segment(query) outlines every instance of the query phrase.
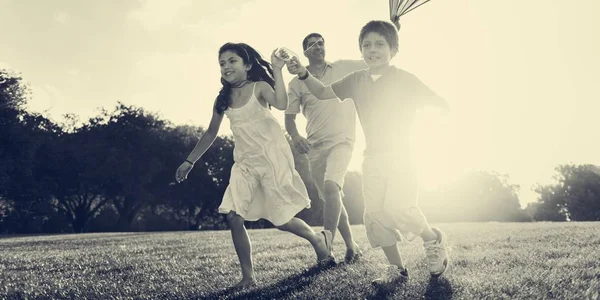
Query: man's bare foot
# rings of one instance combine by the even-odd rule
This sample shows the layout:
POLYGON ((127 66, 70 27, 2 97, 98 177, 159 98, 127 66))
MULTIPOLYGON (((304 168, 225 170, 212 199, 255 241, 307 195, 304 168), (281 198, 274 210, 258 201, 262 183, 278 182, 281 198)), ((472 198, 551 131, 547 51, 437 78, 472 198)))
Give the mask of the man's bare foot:
POLYGON ((358 261, 363 254, 359 247, 355 242, 354 245, 352 248, 348 248, 346 251, 345 259, 346 263, 352 263, 358 261))
POLYGON ((244 278, 238 283, 231 288, 233 289, 239 289, 256 285, 256 282, 254 278, 252 277, 248 277, 250 278, 244 278))

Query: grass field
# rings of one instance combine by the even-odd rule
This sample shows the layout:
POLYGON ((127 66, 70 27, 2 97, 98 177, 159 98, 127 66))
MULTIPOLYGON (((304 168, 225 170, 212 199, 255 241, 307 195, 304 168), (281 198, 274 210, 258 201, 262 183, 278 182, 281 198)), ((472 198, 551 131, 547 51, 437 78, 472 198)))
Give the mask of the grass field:
MULTIPOLYGON (((36 299, 40 298, 99 299, 131 298, 140 299, 421 299, 600 299, 600 223, 459 223, 435 224, 447 232, 452 266, 439 280, 431 280, 426 270, 421 241, 401 245, 401 251, 409 269, 411 277, 408 282, 392 291, 384 291, 370 287, 370 281, 377 276, 385 261, 382 250, 369 248, 363 226, 353 226, 355 237, 365 253, 363 260, 353 265, 343 265, 320 272, 311 272, 316 259, 309 243, 288 233, 272 230, 250 230, 258 286, 240 291, 230 291, 225 289, 239 280, 240 272, 236 255, 228 231, 148 233, 110 233, 19 237, 3 236, 0 240, 0 299, 36 299)), ((336 239, 335 252, 338 259, 343 257, 345 249, 341 239, 336 239)))

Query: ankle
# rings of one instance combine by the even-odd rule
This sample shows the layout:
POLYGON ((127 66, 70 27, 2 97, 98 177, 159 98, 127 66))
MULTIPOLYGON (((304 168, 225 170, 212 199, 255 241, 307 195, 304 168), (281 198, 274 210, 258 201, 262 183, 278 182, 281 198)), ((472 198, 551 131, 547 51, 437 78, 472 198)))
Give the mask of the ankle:
POLYGON ((247 279, 254 278, 254 273, 253 266, 244 266, 246 267, 242 268, 241 273, 243 279, 247 279))
POLYGON ((347 241, 346 246, 347 251, 356 251, 360 248, 359 247, 356 243, 352 242, 348 242, 347 241))

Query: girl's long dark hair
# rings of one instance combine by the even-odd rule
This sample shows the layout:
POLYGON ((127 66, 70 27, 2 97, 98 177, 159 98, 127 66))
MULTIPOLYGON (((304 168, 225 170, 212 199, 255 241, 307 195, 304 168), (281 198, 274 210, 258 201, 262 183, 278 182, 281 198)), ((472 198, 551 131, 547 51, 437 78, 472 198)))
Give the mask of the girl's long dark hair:
MULTIPOLYGON (((251 67, 247 74, 247 79, 254 82, 263 81, 267 82, 273 89, 275 84, 273 77, 273 71, 270 63, 264 60, 256 50, 250 46, 244 43, 225 43, 219 50, 219 56, 226 51, 232 51, 242 58, 244 64, 250 65, 251 67)), ((231 104, 231 85, 221 77, 222 87, 216 99, 215 106, 216 111, 221 115, 231 104)))

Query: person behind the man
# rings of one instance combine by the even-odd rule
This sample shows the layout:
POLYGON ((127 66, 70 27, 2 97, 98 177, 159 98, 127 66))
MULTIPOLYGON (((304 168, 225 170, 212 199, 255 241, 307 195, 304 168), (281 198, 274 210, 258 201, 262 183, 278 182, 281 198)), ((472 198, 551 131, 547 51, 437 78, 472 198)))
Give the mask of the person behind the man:
MULTIPOLYGON (((353 262, 363 254, 353 239, 347 212, 342 201, 344 179, 352 156, 355 138, 355 111, 354 104, 350 101, 320 101, 313 96, 304 84, 296 77, 290 82, 288 95, 289 105, 285 112, 285 126, 293 141, 293 145, 299 153, 308 155, 311 174, 315 183, 324 202, 323 220, 324 230, 330 230, 335 238, 337 227, 347 247, 345 258, 345 262, 353 262), (296 116, 301 111, 307 120, 306 132, 308 137, 302 137, 298 132, 295 120, 296 116)), ((363 60, 339 60, 331 63, 325 60, 325 41, 320 33, 311 33, 305 37, 302 43, 304 54, 309 62, 307 67, 316 78, 327 85, 341 79, 348 74, 368 67, 363 60)))

